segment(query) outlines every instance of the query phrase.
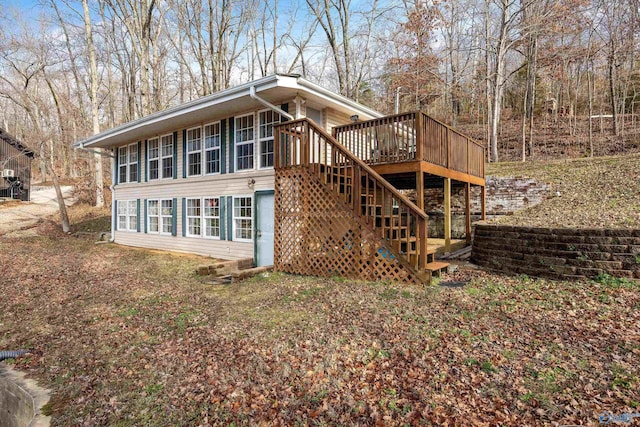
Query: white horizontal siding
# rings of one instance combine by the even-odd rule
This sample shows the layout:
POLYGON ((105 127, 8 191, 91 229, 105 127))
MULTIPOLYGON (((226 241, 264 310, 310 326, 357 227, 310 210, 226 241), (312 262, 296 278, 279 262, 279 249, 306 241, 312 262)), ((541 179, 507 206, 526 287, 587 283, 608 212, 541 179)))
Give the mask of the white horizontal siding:
POLYGON ((326 129, 330 134, 332 129, 337 126, 347 124, 351 122, 350 116, 348 114, 342 113, 330 108, 325 109, 326 124, 325 122, 326 129))
POLYGON ((135 199, 144 199, 207 196, 220 196, 246 194, 251 194, 255 191, 264 190, 270 190, 274 188, 274 169, 251 171, 227 174, 222 174, 188 178, 184 179, 180 178, 175 180, 170 179, 154 181, 146 183, 123 184, 115 186, 114 195, 116 200, 135 199), (249 185, 249 180, 255 180, 255 184, 249 185))
MULTIPOLYGON (((226 120, 226 143, 224 160, 226 164, 224 170, 228 173, 183 178, 184 154, 183 129, 176 129, 177 137, 174 141, 177 149, 177 177, 170 179, 162 179, 145 182, 146 170, 145 152, 146 152, 145 140, 141 140, 141 164, 139 168, 142 178, 140 183, 127 183, 115 185, 113 200, 140 200, 140 232, 115 231, 115 243, 131 246, 192 253, 224 259, 236 259, 254 257, 254 243, 187 237, 183 237, 183 198, 196 197, 241 196, 254 196, 255 191, 274 190, 274 169, 257 169, 246 171, 229 173, 229 168, 234 159, 231 155, 231 146, 234 142, 234 134, 230 131, 229 116, 199 123, 195 123, 185 129, 201 126, 220 120, 226 120), (144 212, 144 199, 178 199, 175 208, 177 217, 176 226, 176 236, 145 233, 146 223, 144 212)), ((349 116, 326 110, 323 113, 323 125, 348 123, 349 116)), ((254 114, 255 150, 256 156, 254 164, 258 165, 258 109, 236 114, 234 118, 250 113, 254 114)), ((289 112, 295 112, 295 103, 288 102, 289 112)), ((160 135, 148 135, 152 138, 160 135)))
MULTIPOLYGON (((122 245, 154 249, 192 253, 215 258, 232 260, 236 259, 253 258, 254 254, 254 246, 253 242, 241 242, 198 238, 186 237, 182 237, 180 233, 176 236, 152 234, 154 233, 115 231, 115 242, 122 245)), ((178 219, 178 228, 182 222, 178 219)))

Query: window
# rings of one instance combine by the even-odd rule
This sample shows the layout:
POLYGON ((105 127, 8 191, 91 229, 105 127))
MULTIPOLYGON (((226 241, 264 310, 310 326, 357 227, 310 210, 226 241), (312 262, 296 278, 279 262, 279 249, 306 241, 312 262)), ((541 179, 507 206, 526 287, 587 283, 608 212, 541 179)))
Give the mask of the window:
POLYGON ((117 230, 122 231, 137 231, 137 200, 118 200, 117 203, 117 230))
POLYGON ((233 232, 234 240, 251 240, 253 228, 252 199, 251 197, 233 197, 233 232))
POLYGON ((173 134, 165 135, 160 138, 155 138, 147 140, 149 161, 148 160, 149 176, 149 180, 154 180, 162 178, 173 178, 173 134))
POLYGON ((206 168, 204 173, 209 174, 220 173, 220 166, 221 159, 220 148, 221 141, 220 122, 204 126, 204 144, 206 168))
POLYGON ((204 224, 204 236, 211 238, 220 238, 220 213, 219 198, 215 197, 216 198, 204 198, 203 208, 204 224))
POLYGON ((187 130, 187 140, 186 144, 187 148, 187 168, 188 176, 201 175, 201 161, 202 157, 201 148, 202 150, 201 141, 201 128, 195 128, 187 130))
POLYGON ((154 138, 147 141, 148 158, 148 174, 149 180, 155 180, 159 178, 159 158, 160 160, 159 143, 158 138, 154 138))
POLYGON ((235 118, 236 171, 254 169, 254 119, 253 114, 235 118))
POLYGON ((174 166, 173 164, 174 158, 173 160, 174 147, 173 134, 161 136, 161 149, 162 171, 162 178, 173 178, 173 170, 174 166))
POLYGON ((186 204, 187 228, 187 236, 201 236, 201 199, 197 198, 198 199, 193 198, 191 199, 187 199, 186 204))
POLYGON ((138 182, 138 144, 134 143, 123 147, 119 147, 118 151, 119 173, 118 175, 119 179, 119 183, 134 182, 138 182))
POLYGON ((147 203, 147 230, 149 233, 172 234, 173 230, 173 201, 170 199, 163 199, 161 200, 149 200, 147 203))
POLYGON ((131 144, 128 146, 129 150, 129 182, 138 182, 138 143, 134 144, 131 144))
POLYGON ((218 197, 207 197, 203 198, 191 198, 186 200, 186 213, 187 231, 186 235, 190 237, 220 238, 220 209, 218 197))
POLYGON ((267 110, 259 112, 259 168, 273 167, 274 163, 274 148, 273 125, 280 122, 280 115, 272 110, 267 110))

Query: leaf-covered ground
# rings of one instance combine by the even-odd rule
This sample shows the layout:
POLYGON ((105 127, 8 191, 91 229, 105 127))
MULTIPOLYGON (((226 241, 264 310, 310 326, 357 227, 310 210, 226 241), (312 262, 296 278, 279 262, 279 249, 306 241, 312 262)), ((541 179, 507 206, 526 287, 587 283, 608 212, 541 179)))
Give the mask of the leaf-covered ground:
POLYGON ((615 228, 640 228, 640 154, 630 154, 624 156, 538 162, 517 162, 490 164, 487 170, 487 175, 498 176, 527 177, 551 184, 553 196, 541 204, 500 219, 496 221, 503 224, 546 227, 615 228))
POLYGON ((494 275, 478 271, 460 272, 456 278, 472 279, 463 289, 434 286, 424 289, 396 285, 290 276, 274 273, 229 286, 211 285, 193 274, 199 258, 132 249, 49 233, 45 236, 0 240, 0 349, 34 348, 38 353, 14 363, 54 391, 46 410, 53 415, 53 426, 98 426, 299 425, 598 425, 598 415, 606 410, 614 414, 640 412, 640 286, 627 282, 556 282, 494 275))

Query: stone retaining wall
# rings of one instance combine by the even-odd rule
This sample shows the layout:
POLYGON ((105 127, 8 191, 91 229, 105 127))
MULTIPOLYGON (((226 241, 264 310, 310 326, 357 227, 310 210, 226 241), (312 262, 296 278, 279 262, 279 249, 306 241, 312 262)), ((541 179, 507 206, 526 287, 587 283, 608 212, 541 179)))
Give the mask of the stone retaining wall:
POLYGON ((472 251, 472 261, 482 266, 504 272, 562 279, 573 278, 595 277, 603 273, 616 277, 636 278, 640 280, 640 230, 606 229, 561 229, 522 227, 478 224, 475 229, 475 235, 472 251))
MULTIPOLYGON (((519 210, 535 206, 550 197, 551 191, 551 185, 528 178, 515 178, 486 176, 486 213, 492 215, 501 215, 510 214, 519 210)), ((435 211, 444 212, 444 193, 443 188, 427 188, 425 192, 425 200, 424 204, 426 212, 435 211)), ((459 214, 464 215, 465 211, 465 186, 453 186, 451 197, 451 209, 453 215, 459 214)), ((470 209, 473 214, 480 214, 481 208, 480 187, 472 186, 470 199, 471 203, 470 209)), ((415 191, 407 191, 407 196, 415 202, 415 191)))

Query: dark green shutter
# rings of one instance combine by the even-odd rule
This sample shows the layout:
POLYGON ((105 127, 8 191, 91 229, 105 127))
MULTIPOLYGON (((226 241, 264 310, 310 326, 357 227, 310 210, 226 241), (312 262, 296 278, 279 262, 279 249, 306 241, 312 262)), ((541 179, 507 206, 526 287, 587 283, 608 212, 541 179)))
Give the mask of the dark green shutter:
POLYGON ((141 176, 142 171, 141 160, 141 141, 138 141, 137 146, 138 150, 137 151, 137 160, 138 166, 137 181, 140 182, 141 182, 142 177, 141 176))
POLYGON ((225 202, 226 204, 226 197, 224 196, 220 196, 219 199, 219 203, 220 233, 220 239, 223 240, 227 240, 226 231, 226 222, 225 217, 226 207, 225 202))
POLYGON ((229 241, 234 240, 233 237, 233 197, 228 195, 227 200, 227 218, 228 222, 227 231, 227 237, 229 241))
POLYGON ((148 228, 147 219, 148 212, 147 210, 147 206, 148 204, 147 199, 144 199, 143 203, 144 207, 144 233, 147 233, 148 228))
POLYGON ((144 163, 145 175, 145 182, 148 182, 149 178, 149 172, 148 168, 149 162, 148 143, 147 140, 144 141, 145 149, 145 159, 144 163))
POLYGON ((235 161, 234 156, 235 142, 234 127, 235 123, 234 121, 234 117, 230 117, 228 120, 229 128, 229 173, 233 173, 235 169, 235 161))
POLYGON ((182 236, 184 237, 186 236, 187 218, 187 209, 186 205, 187 205, 186 201, 187 199, 186 198, 182 198, 182 236))
POLYGON ((172 205, 172 236, 176 236, 177 234, 177 198, 173 198, 172 205))
MULTIPOLYGON (((178 175, 177 171, 178 161, 178 142, 177 137, 178 133, 174 131, 173 136, 173 179, 177 179, 178 175)), ((161 173, 160 170, 161 166, 159 162, 159 173, 161 173)))
POLYGON ((187 178, 187 143, 186 139, 187 131, 185 128, 183 131, 183 163, 183 175, 182 173, 183 178, 187 178))
POLYGON ((115 149, 115 170, 114 185, 118 184, 119 182, 119 152, 120 148, 118 147, 116 148, 115 149))
POLYGON ((221 170, 220 168, 221 174, 226 174, 226 155, 227 149, 226 145, 227 141, 226 128, 226 119, 222 119, 220 127, 221 137, 221 170))
POLYGON ((136 209, 137 221, 137 227, 136 231, 139 232, 141 231, 140 214, 141 207, 140 204, 140 199, 137 199, 136 201, 137 205, 136 209))

